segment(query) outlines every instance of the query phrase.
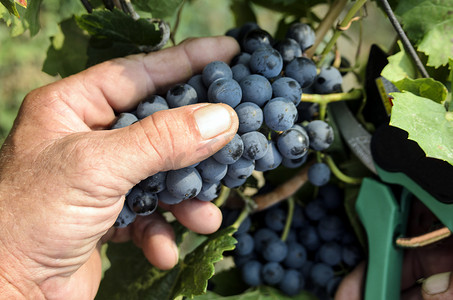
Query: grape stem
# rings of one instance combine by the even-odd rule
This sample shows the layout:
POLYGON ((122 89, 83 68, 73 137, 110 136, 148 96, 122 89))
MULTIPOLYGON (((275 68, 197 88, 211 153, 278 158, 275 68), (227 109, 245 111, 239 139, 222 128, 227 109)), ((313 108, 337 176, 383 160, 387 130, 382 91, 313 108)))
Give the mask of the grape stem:
POLYGON ((296 193, 308 180, 308 170, 311 165, 316 161, 313 159, 306 163, 305 163, 303 168, 293 177, 284 183, 280 185, 272 191, 268 193, 254 196, 253 199, 256 204, 255 211, 262 211, 275 204, 290 197, 296 193))
POLYGON ((288 211, 285 225, 284 229, 282 233, 281 239, 284 243, 285 242, 289 234, 294 214, 295 201, 293 197, 289 197, 287 200, 288 204, 288 211))
POLYGON ((220 193, 218 197, 214 200, 214 204, 218 207, 219 207, 223 206, 226 201, 230 195, 231 189, 223 185, 222 185, 220 193))
POLYGON ((306 51, 307 57, 312 58, 314 55, 319 44, 323 41, 325 36, 341 13, 348 2, 347 0, 335 0, 335 2, 330 6, 328 11, 321 22, 317 27, 315 33, 316 38, 314 43, 312 47, 306 51))
POLYGON ((301 98, 302 103, 303 102, 309 102, 321 104, 327 104, 331 102, 350 100, 356 100, 360 99, 363 95, 363 90, 361 89, 354 89, 349 92, 345 93, 322 94, 303 94, 301 98))
MULTIPOLYGON (((367 1, 368 0, 357 0, 354 4, 350 9, 343 20, 338 26, 337 28, 343 28, 349 25, 357 12, 362 8, 367 1)), ((337 29, 324 49, 321 54, 320 61, 319 59, 318 65, 322 65, 328 53, 330 52, 340 36, 341 36, 343 30, 341 30, 337 29)))
POLYGON ((338 168, 331 156, 327 155, 325 155, 324 159, 327 164, 334 175, 340 180, 346 183, 351 184, 357 185, 361 183, 362 182, 362 178, 352 177, 345 174, 338 168))

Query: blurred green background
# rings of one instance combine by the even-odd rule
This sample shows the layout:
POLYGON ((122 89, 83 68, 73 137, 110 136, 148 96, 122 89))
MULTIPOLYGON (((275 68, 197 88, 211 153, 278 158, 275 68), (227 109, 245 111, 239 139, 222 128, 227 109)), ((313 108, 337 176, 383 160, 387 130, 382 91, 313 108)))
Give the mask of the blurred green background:
MULTIPOLYGON (((33 89, 59 79, 41 71, 50 42, 50 37, 58 32, 57 22, 67 16, 68 12, 77 9, 81 14, 84 10, 79 0, 68 1, 63 4, 58 0, 44 0, 41 6, 41 12, 40 16, 41 30, 36 36, 31 37, 28 31, 21 35, 15 37, 11 36, 11 29, 4 21, 0 21, 0 145, 2 144, 11 127, 21 103, 26 94, 33 89)), ((235 17, 229 8, 234 0, 194 0, 186 2, 182 10, 180 22, 175 39, 177 43, 188 37, 194 37, 218 35, 224 34, 226 30, 235 26, 235 17)), ((358 43, 357 37, 361 27, 363 27, 363 38, 360 56, 360 66, 363 66, 370 43, 377 43, 387 50, 394 44, 394 32, 382 13, 378 11, 373 3, 369 3, 366 13, 366 26, 360 26, 358 22, 352 25, 347 34, 350 38, 343 38, 338 42, 341 53, 353 62, 355 57, 358 43)), ((253 6, 260 26, 272 34, 274 33, 282 14, 257 6, 253 6)), ((326 5, 319 5, 314 11, 320 18, 325 14, 326 5)), ((352 77, 350 83, 346 82, 346 91, 349 85, 354 85, 352 77)), ((175 24, 176 16, 170 22, 172 26, 175 24)))

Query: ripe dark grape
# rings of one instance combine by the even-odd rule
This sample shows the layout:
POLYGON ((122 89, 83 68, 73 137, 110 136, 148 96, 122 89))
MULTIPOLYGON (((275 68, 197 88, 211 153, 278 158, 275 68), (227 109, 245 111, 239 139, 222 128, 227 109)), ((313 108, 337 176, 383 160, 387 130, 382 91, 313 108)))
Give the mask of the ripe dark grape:
POLYGON ((198 194, 196 198, 203 201, 211 201, 217 198, 219 194, 221 189, 221 185, 220 182, 217 182, 211 183, 203 181, 201 190, 198 194))
POLYGON ((243 102, 236 107, 235 110, 237 114, 239 120, 239 124, 238 133, 244 133, 254 131, 256 131, 261 128, 264 119, 262 110, 259 106, 252 102, 243 102))
POLYGON ((267 210, 265 213, 264 220, 267 227, 275 231, 279 231, 283 230, 284 227, 286 222, 286 213, 283 209, 279 208, 274 208, 267 210))
POLYGON ((247 284, 251 286, 257 286, 262 284, 261 275, 262 268, 262 264, 256 260, 252 260, 248 262, 242 267, 242 278, 246 284, 247 284))
POLYGON ((325 215, 326 217, 327 212, 325 208, 319 199, 314 199, 307 204, 305 208, 305 213, 308 219, 312 220, 313 221, 317 221, 321 220, 325 215))
POLYGON ((128 206, 126 202, 125 201, 123 207, 114 224, 114 227, 121 228, 127 227, 129 224, 133 223, 136 218, 137 214, 131 210, 128 206))
POLYGON ((315 40, 315 33, 311 27, 307 24, 303 23, 294 23, 288 29, 286 37, 289 38, 294 39, 300 46, 303 52, 309 48, 314 44, 315 40))
POLYGON ((316 93, 323 94, 338 93, 342 91, 342 76, 339 70, 334 67, 331 66, 327 67, 322 67, 320 71, 316 78, 313 86, 316 93))
POLYGON ((277 146, 282 156, 289 159, 297 159, 302 157, 306 155, 308 151, 309 145, 309 139, 307 135, 304 131, 299 130, 296 128, 292 128, 283 132, 278 138, 277 142, 277 146))
POLYGON ((281 291, 290 296, 293 296, 299 293, 303 288, 305 284, 305 281, 302 275, 299 271, 292 269, 286 269, 283 277, 278 286, 281 291))
POLYGON ((208 100, 213 103, 224 103, 229 105, 234 108, 239 104, 242 98, 242 92, 241 88, 237 82, 233 79, 227 78, 221 78, 216 80, 209 86, 208 91, 208 100))
POLYGON ((111 129, 117 129, 125 127, 130 125, 138 121, 138 119, 134 114, 130 113, 121 113, 118 117, 115 122, 111 127, 111 129))
POLYGON ((231 164, 237 161, 243 154, 244 150, 244 146, 243 142, 241 138, 237 133, 230 142, 225 146, 213 155, 214 156, 212 157, 220 163, 227 164, 231 164))
POLYGON ((196 74, 189 79, 188 84, 194 88, 197 94, 198 102, 207 102, 208 99, 207 94, 207 88, 204 84, 201 74, 196 74))
POLYGON ((281 97, 277 97, 270 100, 265 106, 263 110, 264 116, 264 120, 267 126, 271 129, 277 131, 282 131, 287 130, 293 126, 297 115, 297 111, 296 107, 292 101, 286 98, 281 97))
POLYGON ((237 64, 231 68, 233 76, 233 79, 238 82, 242 80, 245 77, 251 75, 251 73, 248 67, 249 66, 247 66, 243 64, 237 64))
POLYGON ((302 50, 299 44, 293 39, 289 38, 285 38, 284 40, 277 42, 277 44, 273 47, 281 54, 283 61, 285 65, 292 61, 294 58, 303 56, 302 55, 302 50))
POLYGON ((241 233, 243 234, 239 234, 235 235, 237 242, 236 246, 234 251, 235 251, 237 255, 247 255, 251 254, 254 248, 254 240, 252 236, 250 234, 246 233, 241 233))
POLYGON ((268 149, 265 155, 261 158, 257 160, 256 161, 255 168, 257 171, 261 171, 263 172, 275 169, 276 168, 280 165, 282 161, 282 157, 277 147, 273 141, 269 141, 268 144, 268 149))
POLYGON ((232 72, 230 67, 225 63, 221 61, 213 61, 205 66, 202 72, 202 79, 206 87, 209 87, 212 83, 218 79, 224 78, 225 79, 232 79, 232 72))
POLYGON ((332 241, 342 236, 344 229, 344 224, 340 217, 339 217, 335 215, 327 215, 322 218, 319 223, 317 229, 320 237, 325 241, 332 241))
POLYGON ((201 190, 202 184, 202 179, 198 171, 194 168, 187 167, 182 169, 176 170, 172 170, 168 171, 166 181, 166 185, 167 189, 174 197, 179 198, 183 200, 190 199, 196 197, 201 190))
POLYGON ((283 97, 291 100, 296 107, 300 103, 302 94, 302 89, 299 83, 295 80, 291 78, 287 77, 281 77, 273 82, 272 85, 273 93, 274 97, 283 97))
POLYGON ((246 159, 241 157, 241 158, 232 164, 228 165, 228 169, 227 174, 231 178, 244 179, 248 178, 252 173, 255 168, 255 161, 246 159))
POLYGON ((231 62, 231 66, 234 66, 238 64, 242 64, 248 67, 249 67, 249 63, 251 56, 251 54, 245 52, 241 52, 234 57, 231 62))
POLYGON ((249 64, 249 66, 252 72, 262 75, 267 78, 273 78, 279 75, 283 68, 283 59, 278 51, 270 47, 264 47, 260 48, 253 52, 249 64))
POLYGON ((165 190, 157 194, 159 202, 171 205, 177 204, 183 201, 183 198, 179 197, 176 197, 167 190, 165 190))
POLYGON ((226 164, 219 163, 219 162, 214 159, 214 158, 210 157, 200 162, 196 169, 199 173, 204 182, 213 183, 220 182, 226 174, 228 168, 226 164))
POLYGON ((309 122, 305 128, 308 135, 310 139, 310 147, 315 150, 322 151, 328 148, 333 143, 334 137, 333 129, 329 124, 324 121, 320 120, 315 120, 310 122, 309 122))
POLYGON ((155 193, 147 192, 142 189, 137 184, 132 190, 126 197, 126 201, 129 208, 138 215, 146 216, 153 213, 157 207, 158 201, 157 195, 155 193))
POLYGON ((139 119, 142 119, 153 114, 154 113, 158 111, 170 109, 165 99, 162 97, 158 95, 151 95, 139 103, 136 110, 136 114, 139 119))
POLYGON ((252 102, 256 104, 260 107, 263 107, 265 103, 271 99, 272 95, 272 87, 270 82, 263 76, 256 74, 251 75, 247 76, 240 81, 240 85, 242 90, 242 97, 243 102, 252 102))
POLYGON ((139 183, 139 186, 145 191, 153 193, 158 193, 162 191, 166 188, 166 178, 167 172, 159 172, 143 180, 139 183))
POLYGON ((227 175, 222 180, 222 184, 229 188, 236 188, 243 185, 245 183, 246 179, 245 177, 244 179, 238 178, 234 178, 227 175))
POLYGON ((282 262, 285 258, 287 254, 288 250, 286 243, 279 239, 275 240, 273 240, 263 246, 262 251, 262 255, 265 260, 271 262, 282 262))
POLYGON ((331 266, 328 265, 323 263, 316 263, 311 269, 310 273, 310 277, 313 281, 313 282, 322 287, 325 287, 330 279, 334 277, 334 272, 331 266))
POLYGON ((342 261, 342 249, 341 245, 335 242, 327 242, 322 245, 319 250, 319 257, 320 261, 321 261, 327 264, 327 265, 334 266, 338 264, 342 261))
POLYGON ((330 179, 331 173, 330 168, 324 163, 316 163, 311 166, 310 167, 308 171, 308 178, 311 183, 316 186, 322 186, 328 183, 330 179))
POLYGON ((167 102, 169 107, 173 108, 195 104, 198 102, 197 94, 194 88, 187 84, 177 84, 168 90, 166 97, 167 102))
POLYGON ((244 38, 242 42, 242 49, 246 52, 251 54, 256 50, 263 47, 267 47, 271 48, 272 47, 273 39, 271 35, 266 31, 262 29, 256 29, 249 31, 244 37, 244 38))
POLYGON ((282 264, 289 268, 301 268, 305 263, 307 259, 307 252, 305 248, 300 244, 296 242, 290 242, 292 243, 288 243, 288 252, 282 264))
POLYGON ((253 132, 248 132, 240 136, 244 145, 244 151, 243 156, 250 160, 256 160, 262 158, 266 153, 268 149, 268 143, 266 137, 261 133, 257 131, 251 131, 253 132))
POLYGON ((301 89, 311 86, 316 78, 317 72, 316 66, 313 61, 305 57, 296 58, 289 63, 288 64, 285 69, 285 75, 296 80, 300 85, 303 88, 301 89))
POLYGON ((277 262, 269 262, 264 265, 263 266, 261 271, 263 280, 266 283, 270 285, 275 285, 279 283, 283 278, 285 273, 283 267, 277 262))
POLYGON ((254 235, 255 244, 255 248, 258 252, 262 252, 262 249, 268 244, 274 240, 278 240, 279 236, 272 230, 265 227, 257 230, 254 235))

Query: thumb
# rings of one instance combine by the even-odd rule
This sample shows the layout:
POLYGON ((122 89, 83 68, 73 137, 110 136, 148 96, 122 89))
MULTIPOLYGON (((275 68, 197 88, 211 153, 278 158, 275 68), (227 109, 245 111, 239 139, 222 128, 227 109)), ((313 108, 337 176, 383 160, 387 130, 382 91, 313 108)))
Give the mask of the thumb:
POLYGON ((422 295, 424 300, 442 300, 453 299, 453 286, 452 279, 453 281, 453 276, 451 276, 451 272, 445 272, 443 273, 439 273, 431 276, 424 280, 422 284, 422 295))
POLYGON ((105 135, 102 139, 101 149, 102 157, 95 158, 104 162, 114 174, 135 184, 147 177, 158 172, 187 167, 212 155, 228 143, 236 133, 238 126, 238 121, 236 113, 230 106, 223 104, 209 104, 203 103, 158 112, 127 127, 103 132, 105 135))

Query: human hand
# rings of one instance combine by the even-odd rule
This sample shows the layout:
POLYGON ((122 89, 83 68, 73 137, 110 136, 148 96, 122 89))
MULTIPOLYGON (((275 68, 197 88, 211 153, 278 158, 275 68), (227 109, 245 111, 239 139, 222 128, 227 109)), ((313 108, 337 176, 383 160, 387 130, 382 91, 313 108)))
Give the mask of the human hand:
MULTIPOLYGON (((123 241, 131 239, 139 246, 152 264, 161 269, 171 269, 177 262, 177 251, 171 226, 157 213, 139 218, 128 228, 111 230, 112 225, 122 208, 126 192, 143 179, 157 172, 185 167, 212 155, 233 137, 239 125, 233 109, 223 104, 198 104, 159 112, 128 127, 115 130, 107 130, 115 118, 115 113, 130 110, 149 94, 159 93, 201 71, 206 64, 214 60, 229 61, 239 50, 238 43, 227 37, 188 40, 176 47, 145 55, 136 55, 106 62, 69 77, 33 91, 26 97, 11 132, 0 151, 0 294, 6 298, 59 299, 79 299, 94 298, 101 278, 100 244, 105 240, 123 241), (216 119, 216 124, 206 123, 207 114, 216 119)), ((213 203, 194 200, 188 200, 168 208, 183 225, 196 232, 206 234, 217 230, 221 222, 221 213, 213 203)))
MULTIPOLYGON (((453 268, 453 238, 450 237, 434 244, 418 248, 409 249, 405 252, 402 269, 401 293, 401 300, 448 300, 453 299, 453 276, 450 275, 453 268)), ((418 236, 433 230, 432 226, 438 223, 437 218, 418 200, 413 202, 411 214, 409 219, 407 236, 418 236)), ((358 300, 362 299, 362 290, 364 285, 365 273, 365 263, 362 263, 342 281, 335 296, 335 300, 358 300)))

